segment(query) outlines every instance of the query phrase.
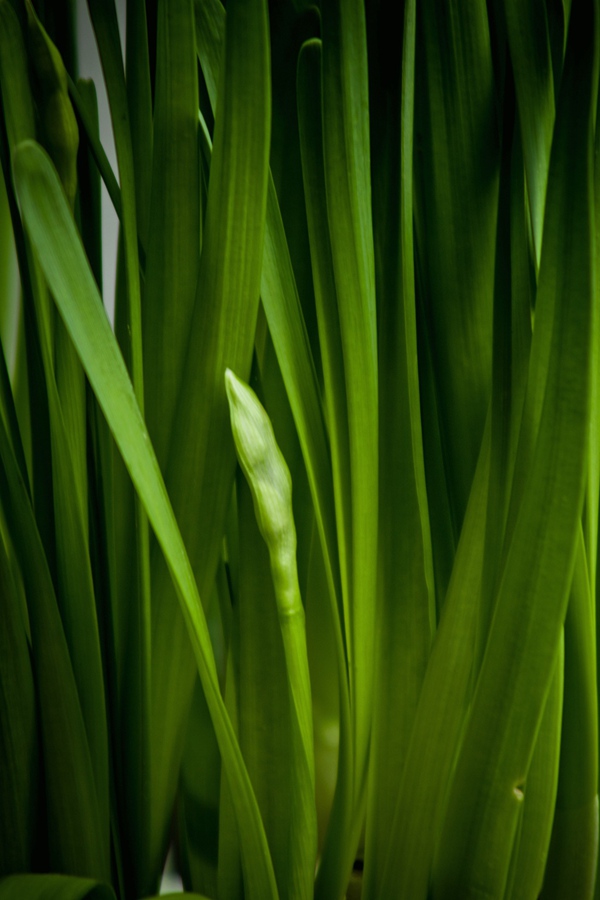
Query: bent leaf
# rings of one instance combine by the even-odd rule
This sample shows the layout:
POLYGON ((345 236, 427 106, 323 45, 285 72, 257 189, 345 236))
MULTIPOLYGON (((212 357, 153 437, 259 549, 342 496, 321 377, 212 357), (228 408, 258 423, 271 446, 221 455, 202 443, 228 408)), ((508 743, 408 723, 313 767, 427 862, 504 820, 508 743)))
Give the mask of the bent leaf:
POLYGON ((277 892, 264 832, 250 783, 220 692, 208 628, 189 561, 123 359, 106 316, 63 193, 50 161, 38 144, 26 141, 18 149, 14 158, 15 178, 20 202, 27 229, 61 314, 153 527, 164 554, 176 588, 217 735, 236 810, 249 896, 258 898, 277 897, 277 892))

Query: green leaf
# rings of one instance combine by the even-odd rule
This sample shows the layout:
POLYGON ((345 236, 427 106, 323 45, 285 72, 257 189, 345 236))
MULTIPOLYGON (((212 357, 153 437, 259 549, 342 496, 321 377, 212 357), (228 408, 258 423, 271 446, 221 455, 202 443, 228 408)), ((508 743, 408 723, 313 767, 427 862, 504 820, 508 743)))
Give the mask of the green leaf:
POLYGON ((444 807, 445 792, 460 739, 470 696, 470 682, 484 555, 484 530, 481 526, 487 506, 490 454, 489 426, 486 430, 457 549, 447 594, 420 695, 402 778, 398 791, 394 816, 387 838, 385 864, 377 877, 378 895, 426 900, 429 877, 444 807))
POLYGON ((415 215, 418 276, 424 306, 433 365, 445 468, 455 540, 458 536, 479 451, 490 392, 492 307, 498 184, 498 160, 491 47, 486 3, 481 0, 455 5, 429 0, 419 8, 415 84, 415 215))
POLYGON ((579 8, 573 14, 554 137, 528 388, 543 398, 535 448, 500 579, 492 626, 449 796, 434 877, 434 896, 468 896, 474 885, 483 892, 495 892, 505 883, 523 796, 527 789, 526 778, 553 669, 567 603, 577 544, 587 470, 587 431, 589 422, 591 349, 595 337, 592 208, 592 96, 595 102, 593 28, 587 11, 579 8))
POLYGON ((131 130, 131 139, 135 174, 136 210, 139 236, 146 247, 150 209, 153 149, 152 96, 146 6, 142 0, 131 0, 126 5, 126 81, 131 130))
MULTIPOLYGON (((378 292, 380 443, 378 614, 375 643, 375 685, 362 897, 379 897, 379 877, 383 869, 396 804, 397 788, 401 780, 436 623, 434 575, 424 467, 418 367, 413 233, 413 154, 416 3, 405 4, 402 60, 391 70, 386 66, 381 75, 381 92, 373 90, 371 97, 381 97, 382 106, 372 124, 373 184, 375 255, 378 292), (387 104, 402 111, 398 119, 387 114, 387 104)), ((391 14, 380 11, 376 34, 391 33, 391 14)))
MULTIPOLYGON (((126 758, 127 774, 124 780, 128 821, 136 851, 131 858, 137 892, 147 892, 153 888, 156 879, 152 867, 152 847, 147 837, 155 807, 154 782, 150 773, 150 667, 151 645, 149 528, 141 502, 136 496, 134 504, 135 536, 131 581, 132 595, 130 600, 132 640, 128 641, 129 677, 125 680, 126 690, 124 703, 127 732, 123 745, 126 754, 130 751, 133 757, 126 758)), ((127 92, 116 9, 114 1, 89 0, 88 5, 99 49, 107 89, 120 177, 122 213, 122 237, 124 252, 125 292, 117 292, 117 309, 118 335, 125 341, 124 356, 128 361, 137 402, 144 415, 144 375, 142 341, 141 294, 138 252, 138 234, 134 158, 127 92)))
MULTIPOLYGON (((181 382, 182 387, 171 432, 165 478, 202 598, 209 599, 218 563, 235 469, 235 452, 231 438, 223 376, 228 365, 247 377, 250 371, 258 310, 267 185, 270 124, 270 77, 267 10, 264 0, 229 3, 223 68, 220 74, 218 107, 196 294, 181 382)), ((194 666, 183 620, 179 614, 164 564, 157 553, 153 558, 153 656, 155 661, 153 711, 157 813, 164 838, 176 787, 176 777, 185 731, 185 720, 193 690, 194 666)))
MULTIPOLYGON (((56 870, 107 879, 110 871, 108 821, 102 817, 102 804, 94 774, 86 730, 68 649, 50 574, 28 496, 9 444, 4 424, 0 420, 0 497, 20 568, 28 606, 34 671, 39 710, 48 822, 49 864, 56 870)), ((54 175, 56 188, 69 218, 70 213, 56 175, 54 175)))
POLYGON ((37 264, 33 260, 30 267, 32 293, 48 402, 51 448, 51 463, 54 509, 54 542, 56 554, 56 598, 68 647, 86 730, 96 786, 99 817, 108 851, 109 783, 108 743, 103 674, 87 529, 87 466, 85 428, 85 386, 79 360, 70 356, 75 352, 60 320, 53 329, 51 318, 55 313, 45 282, 37 264), (71 407, 72 417, 64 414, 65 405, 59 396, 55 365, 59 368, 61 354, 70 357, 76 371, 69 371, 69 362, 63 372, 62 387, 67 408, 71 407), (69 440, 69 427, 75 431, 69 440))
POLYGON ((152 401, 147 410, 148 427, 163 471, 166 463, 178 399, 184 387, 182 379, 195 296, 200 248, 200 193, 198 155, 198 102, 197 67, 192 0, 167 1, 158 3, 157 48, 152 169, 152 190, 147 248, 143 318, 143 338, 145 358, 144 389, 152 401))
POLYGON ((557 898, 563 896, 592 897, 598 852, 598 723, 596 675, 595 613, 586 562, 583 535, 580 529, 576 561, 564 630, 565 644, 564 698, 560 747, 560 770, 553 828, 542 897, 557 898))
MULTIPOLYGON (((319 538, 322 544, 329 599, 334 615, 336 655, 342 690, 346 696, 342 703, 342 716, 347 717, 348 702, 343 640, 340 626, 341 594, 335 531, 335 515, 331 476, 331 464, 318 382, 302 312, 275 188, 271 178, 268 188, 264 250, 262 266, 261 299, 301 446, 314 507, 319 538)), ((222 8, 219 0, 196 0, 198 53, 213 107, 215 103, 215 92, 211 85, 216 85, 222 50, 223 26, 222 8), (205 26, 200 31, 199 20, 205 26)))
POLYGON ((2 627, 0 631, 0 833, 4 836, 0 845, 0 873, 6 875, 16 871, 29 871, 35 866, 34 857, 35 835, 38 816, 39 765, 39 738, 34 679, 26 628, 28 624, 22 596, 22 586, 16 584, 4 543, 4 534, 0 540, 0 596, 2 627))
POLYGON ((536 740, 535 748, 527 776, 527 794, 524 799, 522 815, 515 844, 505 896, 509 900, 528 900, 533 897, 539 897, 546 870, 548 850, 550 844, 558 778, 560 747, 560 734, 564 678, 564 648, 562 640, 556 661, 554 673, 536 740))
POLYGON ((47 157, 34 142, 25 142, 15 155, 16 183, 26 226, 68 330, 76 346, 90 382, 106 417, 160 544, 176 587, 205 693, 219 742, 225 770, 232 786, 232 797, 238 821, 248 896, 257 898, 276 897, 277 893, 262 826, 250 784, 220 693, 208 630, 191 568, 125 366, 104 311, 57 178, 47 157))
POLYGON ((120 188, 105 151, 99 139, 98 127, 92 112, 88 107, 88 102, 85 96, 85 89, 81 91, 81 84, 77 85, 69 78, 69 91, 81 125, 85 131, 86 138, 89 143, 91 151, 118 218, 121 220, 123 215, 120 188))
POLYGON ((179 784, 178 820, 180 864, 184 885, 211 896, 217 896, 218 843, 220 810, 219 805, 221 762, 209 712, 199 680, 197 680, 188 720, 188 726, 179 784))
POLYGON ((9 0, 0 0, 0 46, 2 50, 0 57, 0 71, 3 101, 3 109, 9 145, 12 149, 21 140, 31 138, 35 136, 34 111, 28 74, 27 59, 23 37, 17 16, 9 0))
POLYGON ((110 886, 86 879, 57 875, 24 875, 15 875, 0 881, 0 900, 114 900, 115 894, 110 886))
POLYGON ((366 763, 372 703, 372 656, 375 615, 377 535, 378 461, 378 390, 375 285, 371 207, 367 68, 365 15, 362 2, 344 3, 331 2, 323 7, 323 40, 322 109, 324 166, 328 218, 344 368, 351 497, 351 552, 347 561, 348 594, 343 598, 355 756, 354 763, 354 833, 349 835, 348 854, 354 853, 361 823, 361 811, 366 783, 366 763))
POLYGON ((33 76, 33 84, 42 142, 54 162, 66 192, 71 208, 74 208, 77 185, 77 171, 76 167, 79 135, 73 109, 68 94, 66 70, 60 53, 47 34, 36 14, 30 0, 26 0, 29 58, 33 76))
MULTIPOLYGON (((21 420, 25 425, 31 451, 31 483, 34 497, 36 518, 51 569, 54 564, 53 508, 48 407, 38 334, 36 329, 26 245, 15 202, 11 212, 20 273, 23 289, 24 359, 21 355, 22 371, 26 372, 27 387, 23 386, 18 400, 23 406, 21 420)), ((12 153, 18 142, 35 137, 34 105, 29 81, 28 62, 23 35, 16 15, 8 0, 0 1, 0 81, 8 144, 3 153, 3 168, 10 204, 14 197, 9 169, 12 153)))
POLYGON ((522 138, 537 265, 540 261, 547 182, 555 114, 554 105, 554 86, 546 6, 541 0, 529 0, 517 3, 512 0, 505 0, 504 4, 509 48, 514 76, 522 138))

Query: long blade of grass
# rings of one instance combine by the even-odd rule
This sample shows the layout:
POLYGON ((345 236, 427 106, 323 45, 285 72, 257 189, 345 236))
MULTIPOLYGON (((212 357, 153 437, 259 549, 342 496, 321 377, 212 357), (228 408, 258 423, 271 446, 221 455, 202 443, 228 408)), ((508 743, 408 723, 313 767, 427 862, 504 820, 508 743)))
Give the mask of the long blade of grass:
POLYGON ((163 1, 158 4, 157 48, 152 169, 152 191, 147 249, 143 318, 143 339, 146 358, 144 385, 147 396, 154 398, 147 411, 148 426, 159 461, 164 472, 178 399, 182 389, 183 368, 195 296, 200 246, 200 195, 198 153, 198 81, 192 0, 163 1))
POLYGON ((481 589, 484 549, 484 531, 481 527, 487 506, 490 454, 488 425, 483 441, 446 598, 422 687, 401 783, 398 791, 394 818, 389 830, 385 863, 377 879, 379 895, 417 900, 425 900, 437 837, 442 819, 445 790, 460 739, 468 703, 477 615, 477 604, 481 589))
MULTIPOLYGON (((82 707, 97 785, 98 800, 108 842, 108 747, 103 674, 88 540, 86 406, 86 389, 83 371, 70 339, 60 320, 51 321, 57 315, 34 264, 31 268, 34 300, 49 404, 57 571, 57 596, 82 707)), ((75 199, 78 138, 74 114, 68 96, 64 66, 61 58, 29 6, 28 21, 33 66, 44 78, 37 97, 37 106, 44 121, 43 133, 50 153, 60 166, 60 177, 71 209, 75 199)))
MULTIPOLYGON (((43 371, 39 384, 46 387, 50 430, 55 531, 50 544, 56 550, 56 572, 57 596, 81 703, 96 782, 98 810, 103 831, 104 852, 108 852, 108 755, 103 677, 87 541, 85 419, 85 399, 83 375, 67 335, 52 323, 53 312, 45 285, 34 262, 25 260, 26 249, 21 248, 21 267, 25 295, 30 309, 35 310, 36 340, 40 349, 43 371)), ((72 203, 75 187, 73 183, 77 138, 73 136, 74 118, 66 93, 66 78, 60 57, 30 10, 29 25, 34 66, 45 73, 44 85, 36 99, 41 117, 53 115, 55 128, 50 140, 47 127, 44 131, 50 147, 59 160, 72 203)), ((13 124, 15 131, 26 132, 27 127, 26 109, 13 124)), ((8 97, 10 107, 15 103, 15 93, 8 97)))
MULTIPOLYGON (((68 649, 50 574, 28 496, 9 444, 3 421, 0 421, 0 496, 22 575, 29 613, 33 662, 39 707, 45 779, 49 865, 55 870, 104 879, 110 878, 108 833, 102 816, 82 712, 68 649)), ((57 187, 66 206, 62 189, 57 181, 57 187)))
POLYGON ((140 238, 146 247, 150 211, 153 150, 152 103, 152 87, 150 81, 150 66, 146 6, 143 0, 135 0, 126 4, 126 81, 131 130, 131 140, 135 174, 136 208, 136 216, 140 238))
POLYGON ((554 86, 546 4, 537 0, 518 3, 513 0, 505 0, 504 7, 509 48, 515 82, 520 125, 523 138, 523 150, 534 238, 537 267, 540 261, 547 183, 555 115, 554 102, 554 86))
MULTIPOLYGON (((341 593, 335 532, 335 514, 331 476, 331 466, 316 375, 302 314, 275 188, 271 180, 269 186, 261 294, 265 313, 300 440, 316 516, 317 529, 323 553, 328 597, 333 611, 333 626, 340 691, 340 716, 344 755, 340 768, 351 780, 352 764, 349 734, 349 703, 344 638, 341 628, 341 593)), ((221 5, 217 2, 197 3, 197 39, 199 55, 211 102, 214 108, 218 68, 221 57, 223 18, 221 5)), ((335 802, 340 807, 336 815, 351 817, 351 783, 344 785, 341 779, 335 802)), ((330 829, 333 845, 331 856, 337 859, 348 842, 334 829, 330 829)))
POLYGON ((138 239, 135 188, 135 172, 126 88, 117 16, 114 0, 88 0, 89 10, 99 49, 108 95, 119 169, 125 254, 126 261, 125 266, 127 286, 127 318, 130 324, 131 360, 132 379, 140 406, 143 412, 143 372, 140 285, 137 244, 138 239))
MULTIPOLYGON (((177 3, 163 2, 158 3, 157 46, 152 163, 152 190, 148 221, 143 321, 143 338, 145 359, 144 392, 152 401, 147 410, 148 427, 163 473, 166 465, 178 400, 185 383, 182 379, 195 294, 200 246, 200 203, 198 149, 198 93, 192 0, 177 3)), ((156 787, 152 810, 152 867, 155 872, 162 866, 165 832, 168 828, 178 766, 161 750, 153 756, 153 783, 156 787), (164 771, 165 763, 173 770, 168 774, 164 771)), ((164 716, 166 687, 169 692, 168 706, 176 716, 180 704, 173 702, 172 683, 167 674, 172 668, 174 645, 164 643, 159 633, 153 651, 153 717, 160 740, 152 740, 153 748, 168 748, 172 740, 168 722, 164 716)), ((185 689, 181 694, 181 706, 185 712, 190 698, 185 689)), ((195 672, 190 651, 185 654, 190 672, 195 672)), ((155 593, 154 604, 164 605, 158 589, 155 593)), ((185 628, 178 612, 177 619, 184 635, 185 628)), ((177 734, 181 726, 176 717, 177 734)))
POLYGON ((549 851, 542 897, 548 900, 568 895, 574 897, 592 897, 598 854, 598 718, 596 684, 595 614, 586 561, 583 534, 580 528, 575 566, 564 630, 565 646, 564 700, 560 746, 560 770, 551 845, 549 851))
MULTIPOLYGON (((372 97, 385 98, 376 120, 380 126, 373 139, 374 165, 374 219, 378 297, 380 424, 380 533, 378 599, 379 605, 376 635, 376 681, 363 882, 363 898, 380 896, 378 878, 384 866, 389 829, 394 817, 397 787, 401 779, 436 622, 433 564, 425 486, 418 373, 413 236, 413 134, 416 3, 405 4, 402 61, 391 80, 389 69, 385 73, 386 89, 373 74, 372 97), (392 111, 399 107, 402 112, 397 119, 392 111)), ((383 9, 376 33, 382 35, 392 34, 383 9)), ((384 59, 390 52, 385 43, 381 49, 384 59)))
POLYGON ((505 882, 528 769, 551 676, 566 608, 581 514, 587 462, 587 428, 590 394, 590 358, 593 329, 592 302, 594 296, 591 143, 594 55, 592 10, 580 8, 572 14, 567 61, 563 77, 552 155, 529 382, 542 386, 543 403, 535 451, 502 575, 489 639, 450 793, 444 828, 441 835, 434 882, 434 896, 467 895, 475 883, 481 891, 494 891, 505 882))
POLYGON ((0 828, 3 838, 0 848, 0 874, 5 875, 19 871, 31 871, 36 864, 34 853, 39 814, 38 803, 40 758, 38 742, 39 738, 34 679, 28 643, 23 599, 18 592, 23 586, 16 587, 3 536, 0 540, 0 616, 2 623, 0 630, 0 828))
POLYGON ((110 426, 164 553, 177 590, 222 754, 224 766, 232 786, 232 797, 237 816, 249 897, 276 897, 277 893, 264 833, 248 777, 221 696, 206 622, 190 565, 125 366, 107 319, 55 173, 43 151, 34 142, 24 142, 15 156, 15 171, 19 197, 27 228, 58 306, 84 365, 89 380, 110 426))
MULTIPOLYGON (((66 72, 62 58, 37 17, 31 3, 26 2, 30 64, 33 74, 34 94, 42 142, 56 165, 71 208, 74 209, 77 184, 77 158, 79 139, 77 123, 68 93, 66 72)), ((65 435, 69 448, 73 480, 85 515, 87 502, 85 379, 77 355, 59 320, 52 324, 54 335, 54 365, 57 389, 65 426, 65 435)), ((59 540, 58 552, 60 557, 61 549, 60 532, 56 530, 59 540)))
MULTIPOLYGON (((12 448, 19 465, 20 470, 26 484, 29 485, 29 474, 16 401, 13 392, 7 361, 11 354, 10 348, 3 342, 3 352, 0 356, 0 407, 11 441, 12 448)), ((12 230, 11 219, 18 220, 18 214, 14 194, 11 190, 5 194, 6 206, 7 232, 12 240, 12 230)), ((2 170, 9 170, 1 139, 0 141, 0 155, 2 163, 2 170)), ((0 173, 2 180, 2 189, 4 189, 4 175, 0 173)), ((14 381, 18 377, 15 372, 14 381)), ((21 343, 21 352, 23 347, 21 343)))
POLYGON ((527 777, 528 790, 519 827, 518 840, 515 844, 505 895, 506 900, 527 900, 539 897, 545 875, 548 850, 550 844, 559 773, 560 743, 560 733, 563 704, 564 670, 564 642, 561 641, 555 665, 555 669, 538 734, 534 751, 527 777))
POLYGON ((420 5, 417 20, 417 44, 421 50, 416 59, 415 116, 415 217, 420 281, 430 340, 445 467, 455 538, 459 533, 479 450, 490 392, 492 308, 498 169, 492 58, 486 3, 480 0, 464 5, 451 5, 435 0, 420 5))
POLYGON ((24 343, 27 386, 26 395, 23 399, 25 421, 28 426, 29 445, 31 449, 31 480, 36 518, 50 567, 54 572, 53 506, 48 405, 38 333, 35 324, 35 315, 30 302, 32 294, 29 282, 27 254, 20 221, 17 214, 16 203, 12 202, 12 187, 10 164, 12 153, 19 141, 35 137, 34 107, 29 78, 27 54, 24 39, 16 13, 8 0, 1 0, 0 5, 0 69, 6 140, 3 151, 3 165, 5 181, 13 211, 13 226, 21 279, 24 289, 24 343))
POLYGON ((349 596, 343 598, 354 743, 354 834, 349 835, 349 853, 354 853, 361 826, 361 808, 366 781, 366 761, 370 734, 372 699, 372 658, 375 615, 378 511, 378 391, 375 286, 371 210, 367 64, 365 12, 362 3, 331 3, 323 7, 323 148, 328 220, 338 308, 346 390, 351 492, 351 555, 348 561, 349 596))
POLYGON ((122 213, 121 193, 119 185, 103 146, 100 142, 98 130, 95 124, 94 118, 79 84, 75 84, 69 76, 69 92, 81 125, 85 132, 89 145, 118 218, 122 221, 122 213))
MULTIPOLYGON (((128 642, 128 674, 124 699, 126 730, 123 750, 133 749, 134 759, 129 759, 128 771, 124 782, 127 798, 129 827, 134 835, 135 852, 132 859, 137 889, 141 893, 151 891, 154 881, 151 859, 151 847, 146 835, 151 823, 151 813, 155 808, 150 770, 150 672, 151 638, 149 529, 141 501, 134 498, 135 535, 132 594, 130 601, 132 638, 128 642)), ((126 325, 117 332, 126 343, 124 354, 129 364, 136 398, 143 416, 144 412, 144 397, 140 274, 138 256, 138 233, 133 142, 131 133, 127 93, 116 10, 114 0, 107 2, 89 0, 88 5, 98 45, 106 84, 120 175, 125 283, 125 308, 117 310, 117 317, 126 325)))
MULTIPOLYGON (((202 597, 209 598, 218 562, 235 469, 235 453, 230 432, 223 376, 228 366, 249 377, 258 310, 267 184, 270 125, 269 57, 267 9, 264 0, 229 4, 205 219, 193 317, 189 325, 189 336, 181 392, 170 438, 166 480, 202 597)), ((191 700, 195 672, 186 630, 169 583, 168 574, 158 555, 153 561, 153 585, 157 602, 153 606, 153 640, 156 659, 170 661, 155 681, 154 710, 158 810, 169 809, 175 796, 177 763, 183 749, 186 711, 191 700)))
MULTIPOLYGON (((341 597, 349 597, 349 559, 352 552, 351 525, 351 494, 348 426, 346 416, 346 395, 341 338, 327 214, 323 151, 321 87, 321 41, 313 40, 303 45, 298 62, 297 90, 300 139, 320 349, 324 381, 324 397, 330 446, 337 533, 337 551, 340 561, 341 597)), ((333 885, 347 881, 349 862, 342 851, 353 812, 352 806, 354 757, 352 742, 344 741, 345 749, 338 767, 335 797, 327 835, 320 860, 317 892, 324 883, 328 892, 337 890, 333 885)), ((345 684, 347 676, 345 669, 339 673, 345 684)), ((347 716, 342 705, 342 717, 347 716)), ((348 722, 343 728, 347 735, 348 722)))
POLYGON ((218 746, 200 682, 197 681, 188 720, 188 727, 180 777, 178 826, 180 862, 184 885, 212 896, 217 896, 218 841, 220 809, 219 805, 220 761, 218 746))
MULTIPOLYGON (((100 172, 95 162, 87 135, 80 128, 80 152, 78 156, 79 219, 82 238, 90 264, 101 293, 103 288, 101 209, 101 179, 100 172)), ((89 119, 89 124, 96 141, 99 141, 99 121, 98 102, 95 84, 92 80, 78 79, 77 88, 89 119)))

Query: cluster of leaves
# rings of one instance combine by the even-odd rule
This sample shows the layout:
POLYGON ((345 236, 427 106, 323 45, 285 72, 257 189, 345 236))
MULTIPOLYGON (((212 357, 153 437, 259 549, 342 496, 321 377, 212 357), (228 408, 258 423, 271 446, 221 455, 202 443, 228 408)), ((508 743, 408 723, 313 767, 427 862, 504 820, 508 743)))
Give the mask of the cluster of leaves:
POLYGON ((321 0, 319 7, 295 0, 157 0, 127 0, 125 66, 114 0, 87 0, 106 82, 118 163, 118 180, 100 143, 95 85, 77 79, 72 3, 0 0, 1 311, 0 408, 0 898, 138 898, 156 892, 172 836, 186 889, 218 900, 331 900, 360 893, 365 900, 592 898, 595 889, 598 835, 598 732, 595 611, 600 480, 600 390, 596 224, 600 208, 598 103, 600 16, 593 0, 403 0, 321 0), (102 302, 100 180, 121 219, 114 326, 102 302), (10 277, 10 247, 18 260, 18 289, 10 277))

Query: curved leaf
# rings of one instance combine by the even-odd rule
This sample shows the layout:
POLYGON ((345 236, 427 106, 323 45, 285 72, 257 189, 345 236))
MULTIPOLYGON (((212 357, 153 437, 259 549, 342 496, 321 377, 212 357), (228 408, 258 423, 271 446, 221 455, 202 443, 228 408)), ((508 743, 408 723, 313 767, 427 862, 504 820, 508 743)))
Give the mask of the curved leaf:
POLYGON ((232 796, 237 815, 249 896, 259 898, 276 897, 277 893, 268 851, 256 803, 233 731, 222 700, 206 621, 189 561, 160 472, 126 369, 104 310, 63 193, 49 159, 35 142, 24 142, 15 154, 14 165, 18 193, 27 229, 66 326, 78 351, 87 375, 109 424, 163 551, 177 591, 221 750, 224 766, 232 787, 232 796))

